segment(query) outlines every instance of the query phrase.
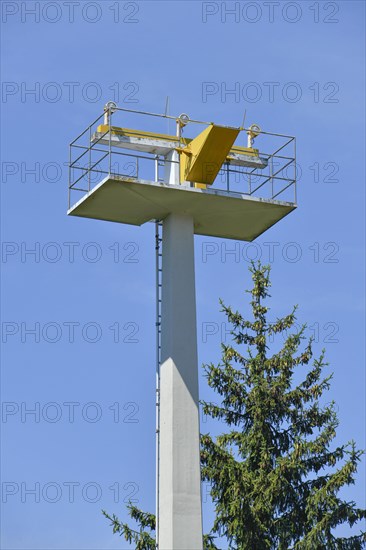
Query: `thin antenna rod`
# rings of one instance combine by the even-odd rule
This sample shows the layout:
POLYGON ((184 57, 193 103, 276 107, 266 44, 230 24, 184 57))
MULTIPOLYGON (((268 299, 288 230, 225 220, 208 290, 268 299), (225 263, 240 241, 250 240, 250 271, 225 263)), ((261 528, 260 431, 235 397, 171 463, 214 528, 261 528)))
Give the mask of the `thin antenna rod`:
POLYGON ((170 121, 169 117, 170 99, 168 95, 166 98, 165 113, 165 117, 167 117, 167 129, 168 135, 170 132, 170 121))
POLYGON ((169 96, 166 96, 165 112, 165 116, 167 116, 169 113, 169 96))
POLYGON ((246 111, 246 108, 244 111, 242 124, 241 129, 244 130, 245 128, 246 111))

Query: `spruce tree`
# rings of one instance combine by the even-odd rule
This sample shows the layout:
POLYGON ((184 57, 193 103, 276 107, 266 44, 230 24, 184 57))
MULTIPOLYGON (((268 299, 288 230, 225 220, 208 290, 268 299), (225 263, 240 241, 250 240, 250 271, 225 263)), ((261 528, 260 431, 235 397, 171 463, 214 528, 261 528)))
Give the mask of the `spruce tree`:
POLYGON ((366 540, 364 532, 348 538, 336 536, 335 528, 343 524, 353 525, 366 516, 365 510, 357 508, 355 503, 342 500, 339 495, 341 488, 353 483, 362 451, 357 450, 353 441, 343 446, 332 446, 338 424, 334 402, 323 404, 322 395, 329 388, 332 375, 324 376, 323 371, 327 365, 323 350, 319 358, 313 358, 313 340, 305 338, 306 325, 295 331, 296 307, 289 315, 268 323, 268 308, 265 302, 269 297, 270 267, 251 264, 252 281, 251 300, 252 320, 247 320, 238 312, 222 304, 222 308, 231 326, 232 345, 222 344, 222 359, 219 365, 204 365, 209 386, 220 396, 221 403, 202 402, 204 414, 225 423, 229 430, 214 439, 209 434, 201 435, 201 452, 202 478, 210 483, 216 514, 213 533, 226 537, 230 548, 239 550, 292 549, 301 550, 362 549, 366 540), (269 343, 277 336, 284 336, 284 344, 280 350, 270 356, 269 343), (302 382, 295 385, 293 381, 294 370, 306 370, 301 376, 302 382))
POLYGON ((126 523, 122 523, 114 513, 111 517, 104 509, 102 512, 105 517, 110 520, 113 530, 113 534, 117 533, 125 538, 126 541, 134 544, 136 550, 156 550, 156 545, 154 535, 156 520, 155 515, 153 514, 143 512, 138 508, 130 503, 129 503, 127 507, 131 518, 137 523, 139 527, 138 530, 132 528, 126 523))
MULTIPOLYGON (((127 507, 131 518, 136 522, 138 526, 137 529, 133 529, 126 523, 121 522, 118 517, 114 514, 111 517, 106 511, 102 511, 103 515, 108 519, 109 519, 113 528, 113 533, 118 533, 119 535, 124 537, 127 542, 135 544, 135 550, 156 550, 156 542, 155 533, 156 519, 154 514, 147 513, 143 512, 138 508, 130 503, 127 507)), ((214 543, 214 535, 204 535, 203 540, 205 550, 218 550, 214 543)))
MULTIPOLYGON (((348 537, 339 537, 334 529, 344 524, 351 526, 366 517, 366 511, 357 507, 355 503, 342 500, 339 493, 342 488, 353 483, 362 451, 357 450, 354 442, 339 446, 332 445, 338 425, 335 403, 323 404, 323 394, 329 389, 332 375, 324 376, 323 371, 327 366, 324 349, 318 358, 313 358, 313 338, 305 339, 306 325, 296 330, 296 306, 289 315, 272 322, 268 321, 269 308, 264 304, 270 296, 270 266, 251 265, 253 284, 251 299, 252 319, 248 320, 221 302, 222 310, 231 326, 232 345, 222 344, 222 361, 218 364, 203 365, 209 386, 220 396, 221 404, 202 401, 203 413, 226 424, 225 432, 215 438, 208 434, 201 435, 201 454, 202 480, 209 483, 216 513, 212 533, 204 537, 204 549, 216 549, 214 540, 217 535, 228 541, 222 548, 236 550, 355 550, 366 548, 366 533, 348 537), (281 349, 271 355, 269 344, 281 337, 285 340, 281 349), (303 369, 302 382, 294 385, 294 372, 303 369)), ((155 550, 155 516, 130 505, 129 513, 139 526, 138 531, 103 512, 113 525, 113 530, 135 545, 136 550, 155 550)))

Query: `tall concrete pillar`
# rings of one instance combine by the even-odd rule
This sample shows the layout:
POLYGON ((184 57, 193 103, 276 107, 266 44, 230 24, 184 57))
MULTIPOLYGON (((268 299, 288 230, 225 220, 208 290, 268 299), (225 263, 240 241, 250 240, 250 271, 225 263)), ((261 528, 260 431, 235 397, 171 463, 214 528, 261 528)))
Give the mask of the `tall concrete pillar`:
POLYGON ((171 214, 163 222, 163 233, 162 328, 160 382, 160 450, 159 495, 159 535, 158 546, 159 550, 199 550, 203 548, 199 443, 199 409, 197 343, 195 291, 194 256, 194 234, 193 219, 188 216, 171 214))

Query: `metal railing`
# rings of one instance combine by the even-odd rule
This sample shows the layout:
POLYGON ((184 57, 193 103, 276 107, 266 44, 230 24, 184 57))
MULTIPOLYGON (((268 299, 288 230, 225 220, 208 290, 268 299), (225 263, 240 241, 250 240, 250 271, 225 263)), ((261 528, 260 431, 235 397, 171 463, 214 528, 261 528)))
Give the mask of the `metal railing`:
MULTIPOLYGON (((69 148, 69 171, 68 204, 69 208, 84 195, 89 192, 106 177, 123 178, 160 182, 164 181, 163 173, 169 163, 179 163, 179 161, 169 160, 161 155, 121 149, 115 146, 112 140, 112 118, 114 127, 119 114, 124 113, 122 126, 135 127, 134 122, 126 124, 126 118, 138 115, 154 117, 176 121, 177 117, 122 108, 109 108, 107 112, 102 113, 71 142, 69 148), (104 133, 97 132, 98 125, 103 118, 107 118, 108 128, 104 133)), ((207 187, 207 193, 218 190, 233 196, 246 195, 268 200, 278 200, 297 204, 296 177, 296 144, 295 137, 277 133, 261 131, 257 143, 260 151, 259 156, 266 168, 237 166, 227 162, 222 166, 213 184, 207 187)), ((196 124, 210 125, 210 122, 190 120, 187 128, 191 128, 196 124)), ((247 128, 240 128, 239 141, 246 137, 247 128)))

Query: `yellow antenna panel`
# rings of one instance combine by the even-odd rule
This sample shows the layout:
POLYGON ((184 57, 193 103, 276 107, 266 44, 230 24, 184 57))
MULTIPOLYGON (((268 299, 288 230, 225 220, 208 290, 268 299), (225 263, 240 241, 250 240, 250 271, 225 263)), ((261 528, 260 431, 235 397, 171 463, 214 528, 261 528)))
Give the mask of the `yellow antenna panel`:
POLYGON ((196 182, 210 185, 214 183, 215 179, 234 143, 241 129, 220 126, 212 124, 203 131, 184 148, 180 150, 181 155, 180 168, 180 180, 196 182))

